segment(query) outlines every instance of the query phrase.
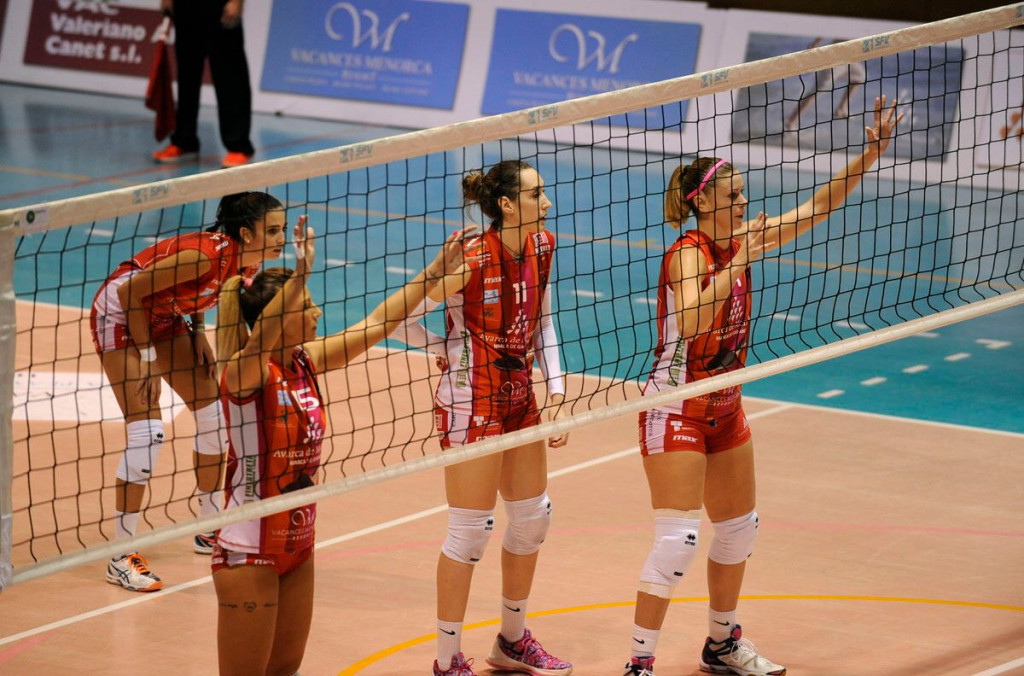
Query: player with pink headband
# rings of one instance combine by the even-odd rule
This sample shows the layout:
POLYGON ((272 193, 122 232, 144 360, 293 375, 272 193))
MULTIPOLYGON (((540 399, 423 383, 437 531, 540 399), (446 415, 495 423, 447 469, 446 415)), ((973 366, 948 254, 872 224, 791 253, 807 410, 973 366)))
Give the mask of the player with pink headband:
MULTIPOLYGON (((676 584, 683 579, 696 554, 702 506, 713 524, 714 536, 708 555, 709 631, 699 664, 702 671, 743 676, 782 676, 787 669, 761 656, 743 636, 737 620, 737 606, 747 558, 752 552, 758 524, 755 502, 753 445, 738 385, 640 413, 639 419, 640 446, 655 516, 655 540, 640 575, 631 644, 632 655, 624 676, 654 676, 653 663, 660 632, 676 584)), ((683 233, 666 253, 661 264, 658 291, 658 337, 652 370, 643 392, 648 395, 744 367, 750 330, 751 292, 750 266, 768 251, 782 246, 823 221, 844 202, 889 145, 898 121, 895 102, 887 109, 885 96, 875 100, 874 125, 866 128, 866 148, 806 202, 781 216, 747 219, 743 176, 724 159, 702 157, 673 171, 665 196, 665 219, 677 230, 693 212, 697 228, 683 233)))

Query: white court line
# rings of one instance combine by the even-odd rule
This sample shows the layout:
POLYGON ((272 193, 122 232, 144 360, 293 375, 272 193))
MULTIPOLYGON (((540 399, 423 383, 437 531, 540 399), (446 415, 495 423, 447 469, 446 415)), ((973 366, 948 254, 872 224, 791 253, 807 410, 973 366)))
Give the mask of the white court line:
POLYGON ((828 399, 836 397, 841 395, 845 393, 845 391, 841 389, 832 389, 820 393, 816 395, 819 398, 824 399, 828 399))
POLYGON ((114 231, 106 229, 94 229, 90 231, 90 235, 93 235, 103 237, 114 237, 114 231))
POLYGON ((888 380, 884 377, 873 377, 862 381, 860 384, 864 386, 872 386, 886 382, 888 380))
POLYGON ((867 325, 859 322, 848 321, 842 320, 844 321, 837 321, 832 323, 837 326, 845 326, 849 328, 857 330, 861 330, 871 328, 867 325))
POLYGON ((799 314, 783 312, 779 313, 775 313, 770 316, 774 319, 778 319, 786 321, 801 322, 801 317, 799 314))
POLYGON ((385 268, 386 272, 394 274, 410 275, 418 271, 409 268, 394 266, 389 266, 385 268))
POLYGON ((1019 659, 997 666, 975 674, 972 676, 997 676, 995 675, 1008 672, 1018 667, 1024 666, 1024 658, 1019 658, 1019 659))
POLYGON ((657 305, 658 299, 654 298, 640 297, 635 302, 639 304, 657 305))
POLYGON ((1010 341, 990 339, 981 338, 975 340, 976 343, 983 345, 988 349, 996 350, 1013 345, 1010 341))
POLYGON ((594 298, 599 298, 604 296, 603 292, 585 290, 583 289, 573 289, 573 294, 578 296, 594 298))
MULTIPOLYGON (((168 596, 212 581, 212 574, 197 579, 132 599, 107 606, 5 637, 0 638, 0 646, 14 642, 142 603, 158 600, 168 596)), ((437 506, 320 542, 315 545, 316 550, 372 534, 443 512, 448 508, 447 503, 437 506)), ((633 455, 639 451, 639 447, 636 446, 553 471, 548 474, 549 479, 561 476, 633 455)), ((773 408, 746 415, 748 420, 767 416, 793 408, 791 404, 781 404, 773 408)))
POLYGON ((915 334, 915 337, 927 338, 931 339, 940 337, 940 333, 930 332, 922 332, 915 334))
POLYGON ((970 353, 962 352, 958 352, 944 357, 944 360, 950 362, 954 362, 969 358, 971 356, 970 353))
POLYGON ((929 368, 927 365, 920 364, 905 368, 901 371, 908 374, 912 374, 925 371, 929 368))
POLYGON ((350 261, 342 259, 330 258, 325 260, 325 263, 330 266, 341 267, 346 267, 352 265, 350 261))

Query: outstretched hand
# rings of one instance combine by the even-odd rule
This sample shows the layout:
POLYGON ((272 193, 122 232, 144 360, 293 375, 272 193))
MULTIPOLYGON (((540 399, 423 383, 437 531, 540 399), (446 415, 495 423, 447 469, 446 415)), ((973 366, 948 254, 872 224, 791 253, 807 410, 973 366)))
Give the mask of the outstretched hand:
POLYGON ((481 258, 480 254, 482 243, 480 239, 474 236, 479 228, 474 224, 466 227, 460 231, 453 232, 446 240, 438 256, 443 266, 443 274, 448 275, 456 273, 466 265, 476 264, 481 258))
POLYGON ((292 243, 296 258, 295 275, 306 275, 311 271, 315 258, 314 232, 312 228, 307 226, 307 215, 300 215, 293 231, 293 238, 292 243))
POLYGON ((896 112, 898 100, 894 99, 890 108, 886 109, 886 96, 882 95, 880 98, 876 97, 874 112, 874 127, 865 127, 865 133, 868 149, 874 148, 878 156, 882 155, 889 145, 894 134, 896 126, 904 118, 905 114, 901 113, 897 116, 896 112))
POLYGON ((740 241, 740 248, 733 260, 733 264, 746 266, 760 259, 765 249, 765 230, 767 218, 764 212, 759 212, 755 219, 746 223, 742 231, 736 233, 740 241))

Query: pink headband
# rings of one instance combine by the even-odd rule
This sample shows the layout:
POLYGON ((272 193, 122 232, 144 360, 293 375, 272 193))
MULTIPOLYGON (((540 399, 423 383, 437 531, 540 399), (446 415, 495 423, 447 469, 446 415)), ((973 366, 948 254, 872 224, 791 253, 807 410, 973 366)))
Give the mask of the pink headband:
POLYGON ((728 163, 723 159, 717 163, 707 172, 697 188, 695 189, 687 195, 686 199, 689 200, 693 199, 696 195, 702 191, 708 182, 721 166, 728 163))

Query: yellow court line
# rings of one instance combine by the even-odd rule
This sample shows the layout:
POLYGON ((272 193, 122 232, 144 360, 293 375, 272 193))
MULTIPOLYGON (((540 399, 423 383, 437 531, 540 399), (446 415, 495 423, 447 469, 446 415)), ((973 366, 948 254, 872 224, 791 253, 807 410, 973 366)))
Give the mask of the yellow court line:
MULTIPOLYGON (((70 173, 0 164, 0 172, 6 172, 41 177, 63 179, 79 182, 95 180, 97 178, 90 175, 70 173)), ((126 179, 110 178, 104 178, 103 181, 115 185, 123 185, 127 186, 136 185, 138 182, 126 179)))
MULTIPOLYGON (((862 601, 924 604, 1024 612, 1024 606, 1017 606, 977 602, 937 599, 850 595, 749 595, 741 596, 739 600, 791 600, 862 601)), ((350 676, 359 672, 371 665, 397 653, 436 639, 436 633, 431 633, 392 646, 367 657, 345 668, 337 676, 350 676)), ((528 613, 527 617, 534 618, 576 612, 635 606, 635 600, 568 607, 528 613)), ((500 624, 500 617, 465 625, 463 631, 471 630, 500 624)), ((708 602, 709 597, 683 597, 671 599, 672 603, 708 602)))
POLYGON ((4 165, 0 164, 0 171, 19 174, 52 178, 68 179, 78 181, 88 180, 94 177, 86 175, 61 172, 8 165, 4 165))

